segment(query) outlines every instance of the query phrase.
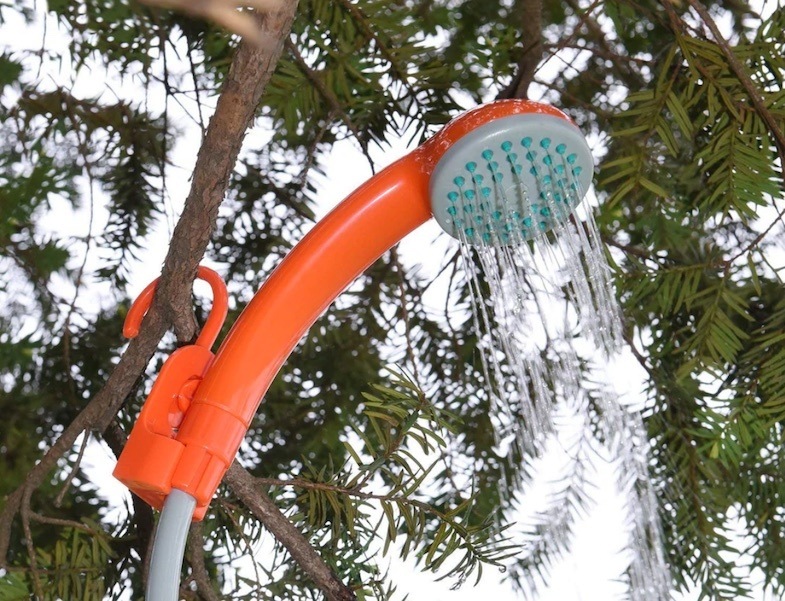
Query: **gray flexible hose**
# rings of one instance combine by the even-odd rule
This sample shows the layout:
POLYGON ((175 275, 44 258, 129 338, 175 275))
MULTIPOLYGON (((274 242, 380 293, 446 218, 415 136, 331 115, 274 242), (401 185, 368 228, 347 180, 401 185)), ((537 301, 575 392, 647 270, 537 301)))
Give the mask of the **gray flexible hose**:
POLYGON ((180 577, 187 535, 197 501, 189 494, 173 488, 165 501, 154 539, 146 597, 146 601, 177 601, 179 597, 180 577))

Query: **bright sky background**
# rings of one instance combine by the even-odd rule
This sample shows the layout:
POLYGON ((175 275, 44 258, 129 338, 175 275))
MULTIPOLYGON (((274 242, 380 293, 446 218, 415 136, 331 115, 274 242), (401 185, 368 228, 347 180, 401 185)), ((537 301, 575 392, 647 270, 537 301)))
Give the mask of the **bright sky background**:
MULTIPOLYGON (((551 584, 534 598, 540 601, 612 601, 622 598, 623 589, 614 581, 620 574, 622 562, 618 554, 626 539, 622 518, 623 508, 620 496, 616 493, 610 466, 599 465, 595 474, 597 504, 577 526, 573 553, 553 567, 551 584)), ((188 190, 188 180, 198 146, 199 132, 193 127, 183 130, 174 152, 175 168, 169 170, 167 185, 171 202, 166 223, 149 237, 146 250, 134 270, 129 292, 133 296, 158 274, 171 232, 188 190)), ((432 577, 421 574, 410 566, 389 558, 391 574, 401 593, 409 593, 412 601, 467 601, 491 596, 497 601, 518 599, 491 568, 482 582, 476 589, 468 585, 458 591, 449 591, 449 582, 435 583, 432 577)), ((353 189, 370 177, 369 165, 352 142, 336 144, 335 150, 324 164, 327 175, 320 183, 320 214, 324 214, 353 189)), ((432 221, 401 244, 402 255, 410 264, 419 263, 426 273, 433 273, 439 266, 447 245, 453 243, 444 236, 437 237, 439 229, 432 221)), ((109 450, 96 442, 90 446, 86 462, 93 480, 107 498, 117 501, 129 493, 110 476, 115 462, 109 450)), ((39 49, 43 38, 41 24, 28 29, 12 18, 0 31, 0 48, 23 49, 39 49)), ((618 360, 614 385, 621 394, 634 398, 640 395, 645 377, 640 367, 627 353, 618 360)), ((73 235, 86 234, 87 214, 83 211, 64 219, 61 212, 46 221, 43 226, 61 233, 66 226, 73 235)), ((109 100, 114 95, 99 79, 86 74, 73 83, 75 93, 83 95, 106 94, 109 100)), ((66 52, 63 38, 50 18, 46 38, 47 47, 66 52)), ((390 163, 405 151, 401 144, 386 152, 374 151, 378 168, 390 163)), ((541 487, 519 501, 523 509, 543 503, 547 490, 541 487)), ((73 74, 58 72, 52 63, 42 71, 44 78, 68 82, 73 74)), ((94 307, 101 303, 103 291, 97 285, 83 302, 94 307)), ((112 78, 111 89, 128 91, 132 85, 112 78)), ((92 231, 99 231, 106 216, 97 213, 92 231)), ((249 140, 263 139, 264 132, 255 132, 249 140)), ((697 599, 697 594, 683 596, 684 601, 697 599)), ((170 111, 176 115, 178 107, 170 102, 170 111)), ((543 476, 546 480, 549 465, 546 459, 543 476)), ((161 98, 150 97, 151 104, 160 103, 161 98)), ((198 293, 205 293, 205 287, 197 287, 198 293)), ((762 601, 765 597, 761 593, 755 598, 762 601)), ((39 13, 44 3, 38 2, 39 13)))

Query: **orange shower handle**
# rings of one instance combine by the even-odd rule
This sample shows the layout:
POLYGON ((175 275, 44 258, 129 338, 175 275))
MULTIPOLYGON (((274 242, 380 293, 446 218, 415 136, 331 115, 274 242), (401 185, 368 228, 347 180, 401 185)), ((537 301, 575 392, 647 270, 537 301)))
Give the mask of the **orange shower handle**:
POLYGON ((407 234, 430 218, 426 179, 414 158, 410 155, 381 172, 339 205, 300 241, 272 274, 235 323, 198 388, 176 439, 185 447, 171 481, 171 485, 197 498, 195 520, 200 518, 234 457, 264 394, 283 363, 306 331, 340 293, 375 260, 407 234))
MULTIPOLYGON (((382 171, 342 202, 302 239, 275 270, 235 323, 215 357, 206 346, 191 345, 177 350, 165 363, 116 466, 114 476, 158 510, 174 486, 197 499, 194 520, 202 519, 212 497, 236 453, 263 396, 286 358, 305 332, 345 287, 400 239, 430 218, 426 176, 416 156, 411 154, 382 171)), ((130 330, 138 323, 155 287, 151 283, 129 313, 130 330)))
POLYGON ((566 118, 558 109, 523 100, 502 100, 464 113, 413 152, 383 170, 351 194, 313 228, 282 261, 236 321, 214 358, 204 347, 193 345, 193 365, 186 380, 166 367, 183 349, 177 350, 164 367, 121 456, 114 475, 154 507, 159 508, 173 487, 196 498, 195 520, 201 520, 223 476, 233 460, 261 400, 284 361, 311 325, 351 282, 385 252, 430 218, 429 180, 434 167, 455 141, 478 127, 497 118, 526 113, 537 113, 566 118), (162 388, 167 396, 189 399, 173 436, 154 439, 158 446, 153 453, 134 441, 140 427, 146 442, 151 426, 142 419, 157 388, 162 388))

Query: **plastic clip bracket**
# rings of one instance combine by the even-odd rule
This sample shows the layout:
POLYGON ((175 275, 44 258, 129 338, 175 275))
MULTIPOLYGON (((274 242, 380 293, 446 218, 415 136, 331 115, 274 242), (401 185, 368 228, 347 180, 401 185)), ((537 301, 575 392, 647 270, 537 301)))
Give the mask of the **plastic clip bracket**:
MULTIPOLYGON (((172 477, 186 446, 176 440, 177 433, 197 389, 214 358, 211 348, 219 333, 228 312, 228 297, 225 284, 216 272, 200 265, 197 277, 209 283, 213 294, 213 307, 195 343, 177 349, 165 362, 144 404, 123 451, 112 474, 134 493, 155 508, 160 509, 171 490, 172 477)), ((126 317, 122 333, 132 339, 138 334, 140 325, 151 304, 158 283, 158 278, 146 287, 132 305, 126 317)))

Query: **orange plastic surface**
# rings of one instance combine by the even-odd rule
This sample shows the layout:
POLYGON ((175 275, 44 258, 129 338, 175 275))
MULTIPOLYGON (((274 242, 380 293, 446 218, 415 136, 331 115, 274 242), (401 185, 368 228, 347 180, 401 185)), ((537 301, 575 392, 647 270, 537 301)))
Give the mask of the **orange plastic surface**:
MULTIPOLYGON (((143 498, 160 507, 160 496, 174 487, 191 494, 198 501, 194 519, 201 519, 225 472, 234 458, 251 420, 274 377, 301 337, 328 306, 358 275, 405 236, 431 217, 428 184, 434 166, 454 142, 470 131, 496 118, 526 113, 540 113, 568 119, 561 111, 542 104, 520 100, 503 100, 471 110, 452 121, 422 146, 376 175, 346 198, 297 244, 271 275, 237 320, 199 382, 174 439, 154 440, 161 447, 149 452, 143 460, 152 464, 159 453, 166 456, 154 477, 133 480, 139 491, 147 485, 143 498)), ((148 419, 144 432, 151 432, 158 423, 148 419)), ((195 356, 189 358, 196 367, 198 362, 195 356)))
MULTIPOLYGON (((183 455, 185 447, 175 439, 195 392, 214 356, 210 350, 219 332, 228 311, 228 299, 225 286, 216 272, 200 266, 197 277, 210 282, 213 292, 213 308, 195 344, 179 348, 167 359, 141 411, 113 473, 115 477, 152 506, 160 509, 171 488, 172 476, 183 455)), ((138 334, 140 324, 151 303, 157 284, 157 280, 146 287, 131 307, 125 321, 123 333, 131 339, 138 334)))
MULTIPOLYGON (((199 266, 197 272, 197 278, 207 282, 211 287, 213 295, 213 303, 211 311, 197 339, 194 344, 209 349, 213 346, 228 313, 228 296, 225 285, 220 275, 213 270, 203 266, 199 266)), ((150 306, 160 278, 157 278, 145 287, 133 303, 124 321, 123 330, 123 335, 130 339, 138 335, 140 325, 150 306)))
POLYGON ((197 509, 207 505, 236 453, 264 393, 282 364, 305 332, 342 290, 383 253, 431 216, 427 194, 427 177, 416 158, 409 155, 378 174, 341 203, 302 239, 276 269, 233 326, 198 390, 176 438, 188 448, 172 479, 173 486, 197 498, 197 509))

